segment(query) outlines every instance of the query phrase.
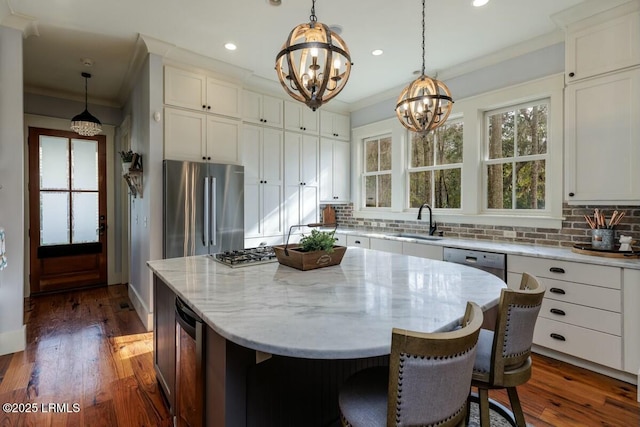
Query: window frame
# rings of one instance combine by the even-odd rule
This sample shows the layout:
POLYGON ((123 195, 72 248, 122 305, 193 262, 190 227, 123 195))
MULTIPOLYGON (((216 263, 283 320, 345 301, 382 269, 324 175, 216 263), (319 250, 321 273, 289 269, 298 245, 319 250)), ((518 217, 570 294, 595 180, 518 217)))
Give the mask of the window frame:
POLYGON ((548 199, 550 187, 547 179, 545 179, 545 209, 519 209, 515 207, 515 194, 516 190, 515 185, 512 189, 513 202, 514 208, 493 209, 488 207, 488 166, 492 165, 507 164, 513 165, 514 175, 511 182, 515 182, 515 165, 520 162, 531 162, 541 160, 545 160, 545 171, 548 164, 549 166, 549 154, 552 143, 549 133, 549 114, 551 103, 548 97, 541 98, 506 106, 497 109, 484 111, 483 116, 482 165, 482 192, 483 196, 482 211, 485 214, 515 215, 538 216, 544 217, 550 214, 548 199), (517 136, 514 135, 514 151, 513 156, 494 159, 489 159, 489 145, 490 141, 489 132, 489 116, 517 110, 537 105, 546 105, 547 109, 547 149, 545 154, 525 155, 521 156, 517 155, 517 136))
MULTIPOLYGON (((366 197, 367 197, 366 184, 367 177, 374 176, 378 177, 384 175, 389 175, 391 182, 391 190, 393 195, 393 166, 387 170, 380 170, 380 141, 389 137, 391 145, 391 165, 393 165, 393 140, 391 132, 379 135, 367 137, 361 141, 363 146, 362 153, 363 157, 362 160, 362 164, 365 165, 362 170, 360 188, 361 188, 362 206, 367 209, 390 209, 392 206, 384 207, 377 206, 379 201, 378 197, 380 192, 376 191, 376 206, 367 206, 367 202, 366 197), (377 140, 378 150, 377 152, 378 156, 378 170, 369 172, 366 169, 366 161, 367 152, 365 147, 368 142, 372 142, 377 140)), ((379 183, 377 180, 377 186, 379 183)))
MULTIPOLYGON (((435 164, 435 158, 437 155, 435 147, 433 151, 434 157, 432 166, 411 167, 412 161, 411 157, 412 153, 411 146, 413 133, 407 130, 407 145, 406 149, 407 155, 406 164, 405 201, 404 210, 414 210, 419 209, 410 206, 411 199, 410 174, 420 172, 431 172, 432 181, 430 199, 429 203, 432 208, 441 211, 461 212, 463 208, 463 196, 462 179, 464 167, 464 137, 463 141, 462 163, 435 164), (435 172, 450 169, 460 169, 461 176, 460 201, 460 208, 435 208, 435 185, 432 184, 435 182, 435 172)), ((464 135, 464 117, 458 113, 456 116, 451 115, 443 126, 454 124, 462 124, 464 135)))

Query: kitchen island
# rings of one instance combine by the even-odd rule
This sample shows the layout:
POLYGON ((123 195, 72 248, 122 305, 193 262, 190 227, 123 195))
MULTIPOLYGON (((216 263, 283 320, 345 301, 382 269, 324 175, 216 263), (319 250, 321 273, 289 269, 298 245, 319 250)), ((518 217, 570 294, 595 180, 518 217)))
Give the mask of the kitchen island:
MULTIPOLYGON (((502 288, 507 285, 498 278, 483 271, 455 264, 358 248, 348 248, 341 265, 308 271, 300 271, 274 263, 235 268, 220 264, 205 256, 152 261, 147 263, 154 273, 156 286, 182 299, 206 324, 205 343, 206 425, 221 426, 264 425, 329 425, 337 420, 337 390, 343 380, 353 372, 373 364, 383 364, 390 350, 392 327, 428 332, 449 330, 457 326, 468 301, 474 301, 486 310, 496 305, 502 288)), ((170 304, 157 303, 153 316, 164 316, 170 304)))

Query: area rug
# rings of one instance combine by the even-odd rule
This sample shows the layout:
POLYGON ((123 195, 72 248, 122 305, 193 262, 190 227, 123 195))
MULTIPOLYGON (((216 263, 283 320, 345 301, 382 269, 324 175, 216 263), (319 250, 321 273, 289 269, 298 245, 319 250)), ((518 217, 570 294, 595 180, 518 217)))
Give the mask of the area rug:
MULTIPOLYGON (((490 423, 491 427, 512 427, 513 425, 509 420, 503 417, 504 416, 490 407, 490 423)), ((470 419, 467 427, 480 427, 479 415, 478 404, 475 402, 470 402, 470 419)), ((533 426, 527 422, 527 426, 533 426)))

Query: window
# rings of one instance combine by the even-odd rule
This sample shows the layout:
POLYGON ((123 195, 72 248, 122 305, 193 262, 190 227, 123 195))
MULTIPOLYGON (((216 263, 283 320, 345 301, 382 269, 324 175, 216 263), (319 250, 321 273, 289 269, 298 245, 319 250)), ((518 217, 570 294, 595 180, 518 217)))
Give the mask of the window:
POLYGON ((391 207, 392 169, 392 156, 391 152, 392 148, 392 139, 390 134, 378 137, 368 138, 364 140, 364 161, 365 169, 363 174, 365 202, 364 207, 391 207))
POLYGON ((463 153, 463 125, 462 120, 448 122, 444 125, 425 135, 414 133, 410 134, 408 181, 408 196, 409 208, 419 207, 424 203, 429 203, 432 207, 439 208, 457 209, 461 208, 461 184, 463 153))
POLYGON ((548 123, 548 99, 485 113, 486 134, 485 155, 486 210, 521 210, 538 211, 546 209, 546 179, 548 123))

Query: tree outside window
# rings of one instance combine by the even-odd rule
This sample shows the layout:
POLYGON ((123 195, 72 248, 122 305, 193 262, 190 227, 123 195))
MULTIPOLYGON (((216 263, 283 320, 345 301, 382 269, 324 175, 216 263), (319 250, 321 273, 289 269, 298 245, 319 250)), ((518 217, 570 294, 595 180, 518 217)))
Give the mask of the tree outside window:
POLYGON ((538 102, 486 113, 485 117, 487 129, 485 170, 487 197, 486 207, 490 210, 544 210, 546 206, 546 174, 548 123, 548 102, 538 102))
POLYGON ((364 142, 364 160, 365 170, 363 176, 365 191, 365 207, 391 207, 391 191, 392 155, 391 151, 392 145, 392 140, 391 135, 382 136, 366 139, 364 142))
POLYGON ((425 202, 436 208, 461 209, 461 184, 463 153, 463 124, 461 120, 448 122, 444 125, 425 135, 416 133, 410 134, 409 163, 408 174, 409 204, 410 208, 420 207, 425 202))

